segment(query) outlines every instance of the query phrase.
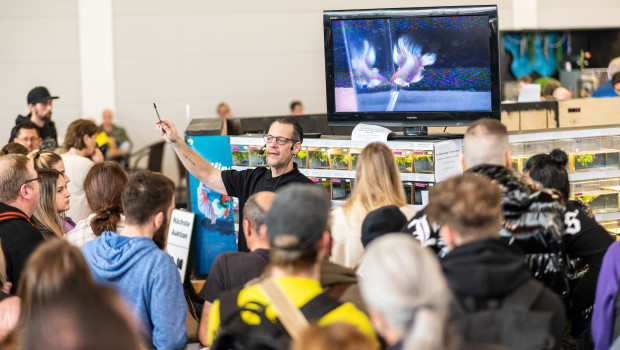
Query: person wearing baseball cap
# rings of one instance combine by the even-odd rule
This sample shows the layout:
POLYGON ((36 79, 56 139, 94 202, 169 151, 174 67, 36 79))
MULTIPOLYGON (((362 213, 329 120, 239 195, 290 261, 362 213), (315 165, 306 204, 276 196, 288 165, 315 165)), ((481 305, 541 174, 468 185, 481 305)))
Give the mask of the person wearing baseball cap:
POLYGON ((29 121, 36 125, 41 139, 40 149, 53 151, 58 147, 57 138, 57 133, 54 122, 51 121, 52 111, 52 100, 57 99, 59 96, 51 96, 47 88, 40 86, 32 89, 27 96, 27 101, 30 112, 27 116, 18 115, 15 122, 16 126, 12 129, 10 139, 11 140, 15 139, 19 124, 29 121))

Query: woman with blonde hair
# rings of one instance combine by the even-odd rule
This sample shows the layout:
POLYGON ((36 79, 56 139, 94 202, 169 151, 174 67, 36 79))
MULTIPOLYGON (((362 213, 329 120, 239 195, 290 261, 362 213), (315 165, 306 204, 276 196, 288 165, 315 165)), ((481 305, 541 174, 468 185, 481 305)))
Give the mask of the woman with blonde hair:
POLYGON ((364 251, 361 239, 361 228, 363 220, 369 212, 378 208, 390 205, 398 206, 409 221, 415 214, 415 210, 407 206, 403 187, 397 165, 391 150, 383 143, 376 142, 367 145, 362 151, 358 158, 356 169, 356 176, 351 197, 345 204, 333 211, 331 217, 332 221, 331 230, 333 242, 331 261, 350 268, 355 268, 364 251))
POLYGON ((376 331, 385 339, 390 350, 402 349, 431 350, 452 350, 457 345, 448 325, 447 316, 451 294, 437 259, 431 251, 423 248, 410 234, 388 234, 373 241, 368 247, 361 265, 364 270, 364 276, 360 281, 361 291, 369 311, 370 318, 376 331))
POLYGON ((84 182, 84 188, 88 204, 92 212, 88 217, 78 222, 75 228, 65 235, 66 240, 80 248, 87 242, 94 239, 99 236, 105 231, 109 231, 120 233, 124 227, 125 222, 125 218, 122 212, 121 194, 128 182, 128 178, 126 173, 118 163, 109 161, 96 164, 89 170, 84 182))
POLYGON ((69 183, 69 189, 73 195, 73 205, 68 214, 74 221, 79 221, 87 217, 90 213, 83 186, 84 181, 87 174, 91 167, 96 163, 100 163, 104 160, 101 151, 97 148, 96 137, 100 130, 98 126, 92 121, 84 119, 77 119, 68 126, 64 142, 65 153, 61 156, 64 162, 68 176, 74 180, 69 183))
POLYGON ((70 208, 69 198, 71 195, 67 188, 67 183, 62 173, 54 169, 41 169, 37 172, 41 180, 39 188, 39 204, 32 216, 35 227, 41 231, 45 238, 55 237, 62 238, 63 235, 61 222, 64 221, 65 212, 70 208))
MULTIPOLYGON (((46 151, 36 150, 29 153, 27 156, 31 161, 35 170, 38 171, 42 169, 54 169, 60 172, 63 176, 67 184, 71 181, 67 175, 66 176, 64 163, 60 155, 51 151, 46 151)), ((62 233, 65 234, 74 228, 77 224, 65 213, 60 217, 61 221, 62 233)))

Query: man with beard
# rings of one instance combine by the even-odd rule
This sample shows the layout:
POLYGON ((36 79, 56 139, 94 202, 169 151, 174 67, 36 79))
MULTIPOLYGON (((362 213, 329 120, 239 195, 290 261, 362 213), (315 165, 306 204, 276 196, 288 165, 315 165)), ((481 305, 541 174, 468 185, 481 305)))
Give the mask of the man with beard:
POLYGON ((180 349, 185 345, 187 337, 185 326, 186 308, 183 289, 179 273, 173 260, 165 251, 165 236, 171 213, 174 208, 174 183, 163 175, 148 171, 136 172, 123 191, 121 199, 126 219, 125 227, 121 234, 108 231, 104 232, 96 239, 87 243, 82 250, 96 281, 113 286, 133 307, 133 315, 144 335, 144 341, 147 348, 168 349, 180 349))
POLYGON ((25 116, 19 115, 15 121, 16 127, 12 128, 10 140, 14 140, 17 136, 17 125, 29 121, 36 125, 41 142, 40 149, 53 151, 58 147, 57 138, 57 134, 54 122, 51 121, 52 111, 52 100, 60 98, 57 96, 51 96, 47 88, 41 86, 33 88, 28 94, 27 99, 28 106, 30 113, 25 116))
MULTIPOLYGON (((313 183, 307 177, 301 174, 293 160, 296 154, 300 151, 303 140, 303 131, 298 121, 291 117, 284 117, 276 120, 270 125, 268 133, 264 135, 265 146, 263 148, 270 168, 262 167, 242 171, 230 170, 222 171, 218 169, 195 152, 180 138, 173 123, 167 120, 157 122, 158 131, 173 148, 187 170, 201 182, 211 189, 224 195, 233 196, 239 198, 239 208, 243 208, 247 199, 253 194, 260 191, 274 191, 286 185, 293 183, 313 183)), ((247 245, 240 225, 238 251, 247 251, 247 245)), ((243 222, 243 211, 240 210, 239 222, 243 222)))

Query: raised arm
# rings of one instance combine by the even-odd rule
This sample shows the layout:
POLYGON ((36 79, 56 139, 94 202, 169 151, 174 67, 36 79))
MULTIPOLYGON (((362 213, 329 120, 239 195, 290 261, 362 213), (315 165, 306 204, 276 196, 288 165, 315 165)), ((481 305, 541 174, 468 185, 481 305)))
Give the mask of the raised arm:
POLYGON ((187 170, 200 181, 216 192, 226 195, 228 194, 221 177, 221 170, 215 168, 207 161, 190 148, 180 137, 177 132, 176 128, 172 122, 167 120, 156 121, 158 131, 162 136, 173 148, 175 152, 187 170))

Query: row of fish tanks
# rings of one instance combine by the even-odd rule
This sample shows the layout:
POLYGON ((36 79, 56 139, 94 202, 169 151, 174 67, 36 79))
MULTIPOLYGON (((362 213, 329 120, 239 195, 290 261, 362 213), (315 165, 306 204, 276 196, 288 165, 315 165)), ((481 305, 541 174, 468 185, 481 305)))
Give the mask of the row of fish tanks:
POLYGON ((560 149, 568 154, 567 172, 572 173, 576 173, 597 170, 607 170, 620 169, 620 136, 602 136, 576 139, 561 139, 550 141, 539 141, 515 143, 511 144, 512 167, 519 172, 523 172, 528 159, 534 155, 544 153, 549 153, 554 149, 560 149))
MULTIPOLYGON (((358 158, 363 148, 343 148, 321 147, 302 147, 300 151, 294 156, 294 161, 300 169, 320 169, 343 170, 355 170, 358 158)), ((434 173, 434 165, 435 161, 433 151, 423 150, 418 151, 414 150, 393 150, 394 157, 401 173, 434 173)), ((240 166, 251 167, 268 166, 265 154, 261 154, 261 146, 243 145, 231 145, 233 166, 240 166)))
MULTIPOLYGON (((325 188, 331 195, 331 200, 346 200, 350 197, 354 184, 354 180, 352 179, 313 177, 309 177, 313 182, 325 188)), ((426 204, 428 192, 429 188, 433 186, 433 183, 413 182, 403 182, 404 191, 407 204, 416 205, 421 205, 426 204)))

